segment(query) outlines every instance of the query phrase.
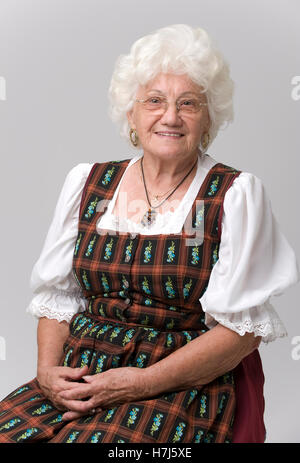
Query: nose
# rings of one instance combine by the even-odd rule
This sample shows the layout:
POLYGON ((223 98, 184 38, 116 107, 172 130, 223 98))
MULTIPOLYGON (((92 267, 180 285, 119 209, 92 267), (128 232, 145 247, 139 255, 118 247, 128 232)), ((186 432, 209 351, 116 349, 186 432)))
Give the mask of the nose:
POLYGON ((177 107, 175 103, 169 103, 166 109, 162 115, 161 118, 160 122, 163 124, 170 126, 178 126, 182 125, 182 120, 177 109, 177 107))

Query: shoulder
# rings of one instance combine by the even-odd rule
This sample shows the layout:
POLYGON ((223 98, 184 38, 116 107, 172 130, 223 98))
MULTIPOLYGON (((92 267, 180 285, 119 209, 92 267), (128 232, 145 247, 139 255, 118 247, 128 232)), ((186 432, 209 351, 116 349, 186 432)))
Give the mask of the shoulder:
POLYGON ((80 163, 72 167, 67 173, 63 187, 63 191, 62 195, 67 197, 69 201, 73 201, 75 197, 78 199, 80 194, 83 202, 87 187, 91 185, 91 188, 106 189, 114 182, 118 179, 130 161, 128 158, 120 161, 112 160, 102 162, 84 163, 80 163))
POLYGON ((231 191, 238 190, 246 192, 253 192, 264 191, 265 189, 264 184, 262 179, 256 175, 250 172, 242 171, 241 170, 239 174, 234 180, 232 186, 231 191))
POLYGON ((259 185, 263 187, 263 183, 261 179, 253 173, 245 171, 236 166, 233 166, 226 163, 220 162, 210 155, 207 155, 206 160, 205 158, 205 163, 207 170, 210 169, 216 173, 231 174, 234 178, 234 182, 233 184, 242 186, 259 185))
POLYGON ((78 164, 78 165, 74 167, 71 171, 71 173, 73 169, 73 175, 85 176, 86 177, 93 172, 103 172, 107 170, 113 171, 117 172, 119 170, 127 167, 127 165, 133 160, 128 158, 121 160, 110 160, 102 162, 95 162, 91 164, 87 163, 78 164))
POLYGON ((67 173, 66 177, 66 181, 70 181, 86 179, 89 174, 95 163, 79 163, 71 168, 67 173))
POLYGON ((213 176, 220 176, 224 179, 226 184, 224 192, 224 202, 228 204, 229 202, 236 205, 240 202, 260 202, 262 201, 269 202, 268 194, 263 181, 260 177, 251 172, 245 171, 236 166, 233 166, 223 162, 219 162, 211 156, 208 156, 207 162, 209 167, 212 168, 211 172, 213 176))
POLYGON ((266 213, 267 210, 271 210, 272 206, 270 198, 261 178, 250 172, 246 172, 242 171, 233 181, 224 198, 224 207, 227 211, 231 209, 241 208, 249 213, 255 210, 257 214, 266 213))
POLYGON ((238 189, 243 190, 251 188, 258 189, 264 189, 263 181, 256 175, 250 172, 244 171, 240 167, 230 165, 226 163, 220 162, 210 155, 207 155, 204 160, 204 164, 207 170, 211 169, 212 173, 217 174, 221 174, 232 178, 233 182, 229 184, 232 186, 228 189, 227 193, 231 192, 238 189))
POLYGON ((98 168, 102 169, 112 165, 118 166, 126 165, 131 160, 127 158, 128 159, 118 160, 109 160, 102 162, 85 163, 81 163, 77 164, 70 169, 67 173, 66 178, 69 179, 80 179, 87 178, 91 171, 97 168, 98 168))
POLYGON ((70 169, 67 173, 65 179, 64 186, 68 188, 69 187, 75 188, 82 187, 88 179, 91 174, 96 171, 101 172, 113 166, 121 166, 125 162, 129 161, 107 161, 105 162, 81 163, 77 164, 70 169))
POLYGON ((202 154, 202 165, 206 170, 211 171, 216 174, 216 173, 221 174, 229 174, 234 175, 238 174, 242 171, 235 166, 232 166, 226 163, 219 161, 213 156, 207 153, 205 153, 204 157, 202 154))
POLYGON ((61 200, 69 204, 71 202, 73 204, 79 193, 79 196, 83 189, 87 179, 93 167, 94 163, 79 163, 68 170, 66 174, 61 188, 60 197, 61 200))

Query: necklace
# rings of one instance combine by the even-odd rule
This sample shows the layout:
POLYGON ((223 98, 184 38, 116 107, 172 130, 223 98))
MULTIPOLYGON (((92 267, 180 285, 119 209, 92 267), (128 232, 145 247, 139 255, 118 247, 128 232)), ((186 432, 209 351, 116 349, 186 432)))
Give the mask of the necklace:
POLYGON ((198 159, 196 161, 188 172, 179 183, 163 201, 159 204, 155 206, 152 206, 149 197, 146 185, 143 166, 143 156, 141 159, 141 168, 143 183, 149 208, 147 212, 144 215, 141 221, 141 224, 146 227, 146 226, 150 226, 154 223, 155 223, 157 213, 155 209, 159 208, 179 187, 184 181, 192 171, 197 163, 198 159))
MULTIPOLYGON (((173 186, 164 193, 156 194, 157 195, 152 194, 151 193, 149 190, 148 193, 149 198, 151 194, 152 200, 153 200, 157 202, 160 199, 158 198, 162 198, 170 192, 174 187, 174 185, 171 185, 173 186)), ((143 182, 142 176, 141 174, 140 177, 143 182)))

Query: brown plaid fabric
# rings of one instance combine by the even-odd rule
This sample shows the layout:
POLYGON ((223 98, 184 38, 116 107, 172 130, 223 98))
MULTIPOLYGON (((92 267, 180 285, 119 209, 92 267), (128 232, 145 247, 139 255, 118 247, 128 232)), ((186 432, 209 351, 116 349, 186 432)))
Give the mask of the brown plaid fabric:
MULTIPOLYGON (((73 367, 88 365, 90 374, 96 374, 111 368, 130 366, 144 368, 158 361, 207 331, 204 314, 199 299, 206 290, 211 271, 218 258, 223 201, 226 192, 240 172, 219 162, 209 170, 190 211, 182 233, 167 235, 145 235, 115 232, 104 230, 99 234, 96 226, 116 188, 129 160, 119 162, 95 163, 87 180, 82 198, 79 216, 78 232, 73 259, 73 273, 87 300, 86 311, 74 315, 70 323, 70 332, 64 346, 64 351, 60 364, 73 367)), ((235 389, 233 372, 229 372, 204 386, 178 392, 166 393, 153 399, 128 403, 66 423, 61 420, 62 415, 43 395, 35 379, 17 389, 0 403, 0 442, 102 442, 159 443, 231 442, 235 407, 235 389)))

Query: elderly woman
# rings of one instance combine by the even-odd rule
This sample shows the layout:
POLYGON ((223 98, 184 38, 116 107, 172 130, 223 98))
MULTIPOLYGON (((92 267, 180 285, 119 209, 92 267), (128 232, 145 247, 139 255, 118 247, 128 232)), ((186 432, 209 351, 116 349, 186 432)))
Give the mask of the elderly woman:
POLYGON ((36 378, 15 390, 0 403, 0 442, 161 442, 165 443, 248 442, 265 442, 263 383, 264 378, 258 347, 261 341, 268 342, 286 334, 286 329, 268 300, 299 280, 296 257, 276 222, 263 184, 256 176, 218 162, 205 152, 223 124, 232 120, 232 100, 233 86, 228 67, 204 30, 183 25, 177 25, 164 28, 137 41, 128 55, 121 56, 116 65, 110 89, 112 119, 121 124, 121 131, 140 152, 131 159, 80 164, 71 169, 64 183, 41 255, 33 268, 31 284, 35 294, 27 310, 38 318, 38 362, 36 378))

